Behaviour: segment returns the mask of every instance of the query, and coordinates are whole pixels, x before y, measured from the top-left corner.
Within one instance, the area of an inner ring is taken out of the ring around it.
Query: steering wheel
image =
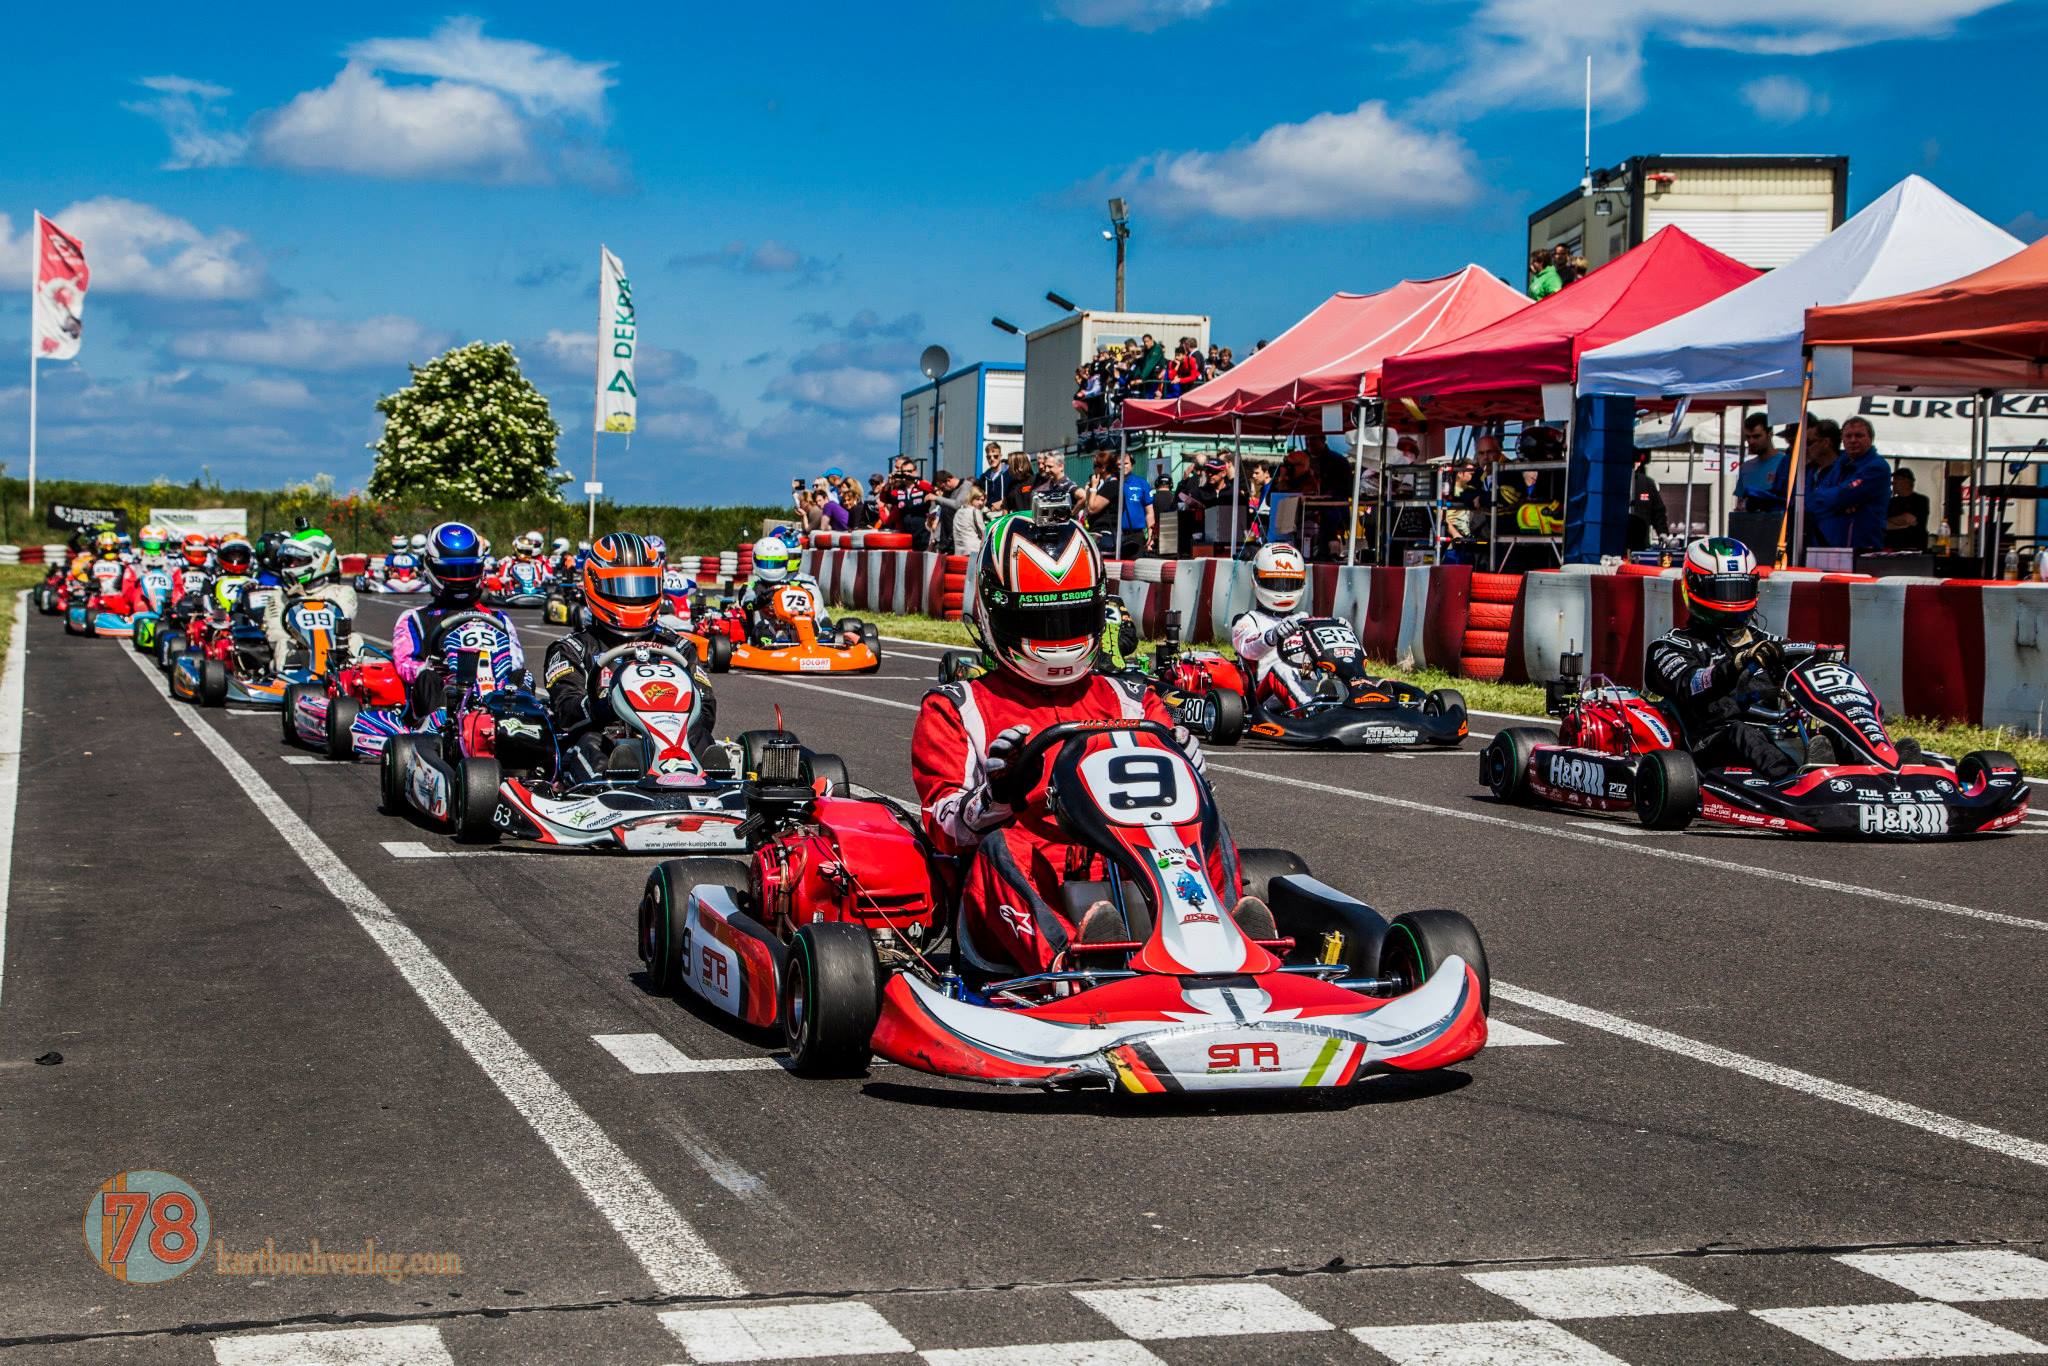
[[[1155,721],[1077,721],[1057,723],[1037,733],[1024,745],[1015,758],[989,785],[990,796],[1014,810],[1037,784],[1042,774],[1045,757],[1050,751],[1072,739],[1124,732],[1152,734],[1166,740],[1176,753],[1180,752],[1171,728]]]
[[[612,648],[587,663],[586,668],[587,673],[598,674],[619,660],[635,655],[663,658],[687,670],[694,668],[694,661],[685,651],[655,641],[631,641]]]

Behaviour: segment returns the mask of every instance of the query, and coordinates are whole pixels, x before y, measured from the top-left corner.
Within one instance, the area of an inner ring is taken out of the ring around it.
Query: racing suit
[[[1745,767],[1773,780],[1789,775],[1798,765],[1760,729],[1742,721],[1742,685],[1749,671],[1737,656],[1759,644],[1782,645],[1782,639],[1745,625],[1733,631],[1679,627],[1651,644],[1646,659],[1648,681],[1677,713],[1685,743],[1704,767]],[[1782,656],[1777,656],[1775,674],[1782,681]]]
[[[985,787],[987,750],[994,739],[1015,726],[1037,731],[1061,722],[1084,720],[1145,720],[1173,724],[1162,702],[1142,681],[1092,674],[1083,681],[1057,690],[1029,684],[999,670],[981,678],[948,685],[926,693],[912,735],[912,768],[925,831],[943,854],[977,853],[966,871],[959,910],[977,947],[1028,972],[1050,970],[1070,944],[1076,930],[1056,908],[1061,884],[1073,877],[1101,876],[1093,852],[1070,842],[1046,807],[1043,775],[1017,813],[991,803]],[[1240,891],[1227,834],[1211,860],[1210,879],[1229,905]]]
[[[548,705],[559,735],[575,727],[588,726],[563,749],[562,761],[563,774],[573,782],[591,781],[604,771],[617,727],[602,689],[605,680],[590,678],[590,664],[606,652],[630,641],[666,646],[690,653],[680,636],[658,624],[644,636],[625,638],[599,633],[587,627],[551,643],[544,660],[543,679]],[[688,739],[693,750],[701,750],[714,736],[716,701],[708,676],[700,665],[692,668],[692,679],[703,706]]]
[[[285,615],[288,604],[314,599],[324,601],[334,608],[338,617],[352,625],[358,614],[358,599],[354,588],[332,577],[317,583],[291,586],[267,596],[262,607],[261,623],[272,650],[273,670],[283,671],[291,644],[285,625]],[[337,639],[336,666],[346,664],[353,651],[352,640],[345,642],[340,638],[340,623],[336,625]]]
[[[526,663],[517,627],[503,611],[485,608],[475,602],[436,602],[402,612],[392,631],[392,657],[394,669],[406,687],[413,720],[423,721],[444,705],[446,680],[440,677],[441,660],[426,655],[427,647],[439,622],[456,612],[479,611],[501,623],[510,641],[511,668],[523,672]]]
[[[738,604],[747,615],[750,637],[772,644],[775,624],[767,619],[764,613],[767,603],[781,587],[797,587],[806,589],[811,597],[814,624],[818,633],[823,636],[829,633],[830,627],[823,590],[812,576],[793,572],[779,583],[768,583],[758,580],[751,581],[741,594]]]
[[[119,559],[102,559],[93,566],[92,577],[96,598],[96,610],[127,616],[151,610],[151,605],[143,588],[139,572],[133,565]]]
[[[1315,697],[1314,687],[1299,666],[1300,661],[1288,659],[1281,643],[1309,614],[1299,611],[1283,615],[1254,607],[1234,619],[1231,628],[1232,646],[1240,659],[1254,666],[1254,701],[1260,700],[1269,692],[1281,700],[1289,710],[1306,705]]]

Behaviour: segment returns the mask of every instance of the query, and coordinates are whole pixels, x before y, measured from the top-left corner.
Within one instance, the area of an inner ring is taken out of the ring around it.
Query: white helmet
[[[770,536],[756,542],[752,550],[755,574],[760,583],[779,583],[785,580],[789,574],[792,552],[789,546],[778,537]]]
[[[1306,581],[1306,565],[1299,551],[1289,544],[1277,543],[1263,546],[1252,559],[1254,599],[1261,608],[1272,613],[1284,615],[1293,612],[1303,597]]]
[[[394,535],[391,539],[390,548],[393,553],[400,553],[406,551],[408,544],[407,538],[402,535]]]
[[[664,538],[658,535],[649,533],[642,536],[642,540],[654,557],[657,565],[665,566],[667,562],[666,546]]]
[[[413,533],[409,541],[409,548],[416,553],[423,552],[427,547],[427,536],[423,533]]]

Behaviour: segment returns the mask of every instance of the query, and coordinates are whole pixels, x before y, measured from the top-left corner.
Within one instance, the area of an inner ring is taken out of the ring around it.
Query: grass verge
[[[42,582],[46,572],[44,566],[22,565],[0,566],[0,652],[4,649],[15,619],[17,594]]]

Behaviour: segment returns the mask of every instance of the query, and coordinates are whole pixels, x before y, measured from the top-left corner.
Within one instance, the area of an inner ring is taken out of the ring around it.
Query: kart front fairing
[[[2018,771],[1990,773],[1974,786],[1965,785],[1954,770],[1931,764],[1907,764],[1895,770],[1873,765],[1846,765],[1809,769],[1773,782],[1747,769],[1731,768],[1701,773],[1701,819],[1745,828],[1890,840],[1921,841],[1996,831],[2023,822],[2029,807],[2029,788]]]
[[[1418,692],[1410,699],[1400,701],[1315,703],[1292,711],[1263,701],[1252,719],[1251,734],[1285,745],[1347,749],[1366,749],[1419,744],[1452,744],[1464,738],[1467,726],[1464,713],[1437,714],[1424,711],[1424,697]],[[1388,683],[1387,690],[1399,689],[1401,685]]]

